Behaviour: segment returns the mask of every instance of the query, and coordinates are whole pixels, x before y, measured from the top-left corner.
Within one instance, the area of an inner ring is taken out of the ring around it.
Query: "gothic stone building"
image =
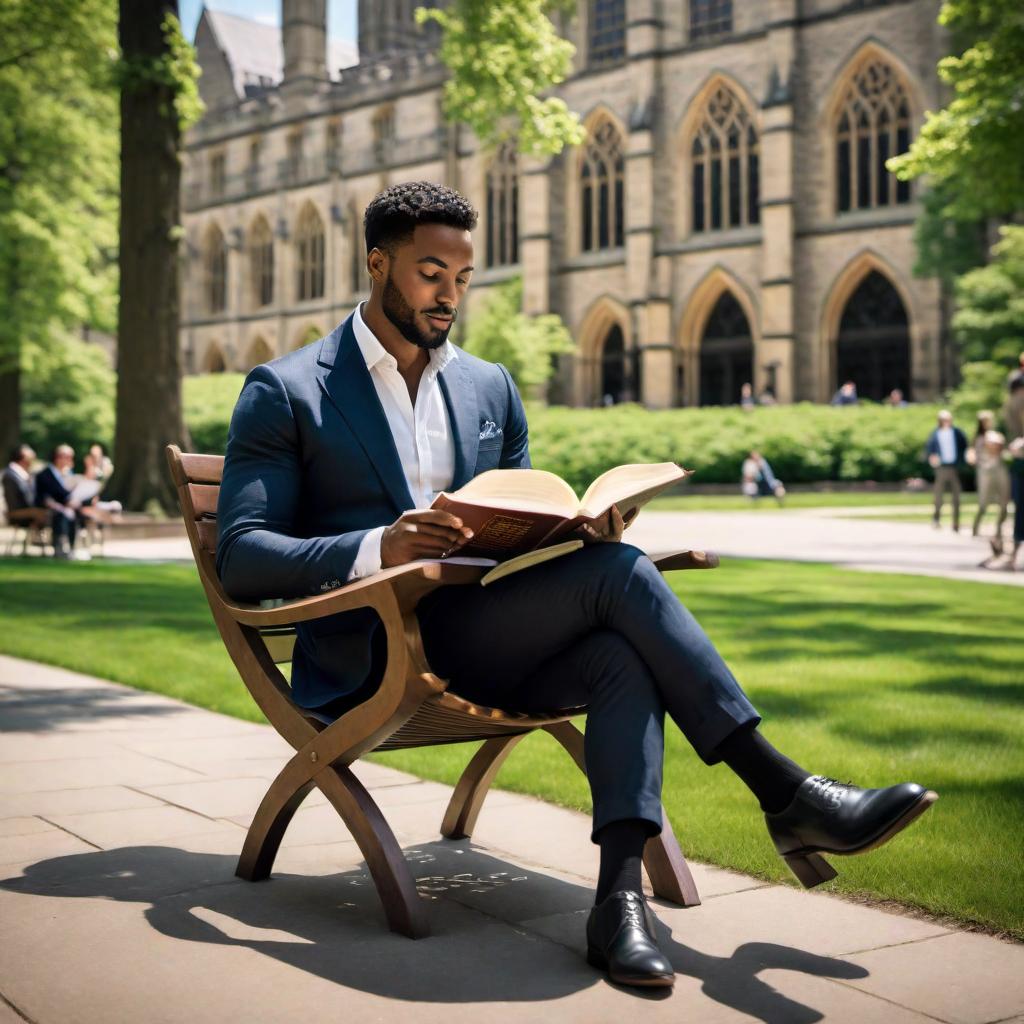
[[[465,311],[469,319],[495,285],[521,274],[526,312],[560,313],[576,342],[575,354],[562,357],[548,398],[579,406],[632,398],[652,407],[735,403],[744,381],[783,400],[827,401],[841,380],[855,379],[862,396],[880,398],[898,386],[912,399],[932,398],[948,383],[943,298],[937,281],[914,278],[913,227],[920,187],[899,182],[883,168],[887,157],[905,150],[929,110],[945,101],[934,68],[947,43],[936,21],[940,0],[582,0],[562,28],[577,47],[574,72],[558,91],[586,123],[587,142],[549,161],[518,158],[512,146],[486,152],[466,129],[445,124],[439,105],[446,70],[437,62],[437,34],[414,24],[415,0],[359,0],[359,57],[327,50],[324,0],[283,0],[282,30],[206,10],[196,35],[207,113],[187,138],[182,346],[191,371],[244,370],[319,337],[344,318],[368,289],[360,216],[372,195],[392,182],[427,178],[456,186],[481,210],[475,275]]]

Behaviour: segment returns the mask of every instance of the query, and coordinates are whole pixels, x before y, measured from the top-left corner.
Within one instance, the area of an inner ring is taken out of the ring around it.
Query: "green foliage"
[[[245,375],[240,373],[226,373],[184,377],[183,382],[183,394],[184,416],[195,451],[222,454],[226,448],[228,428],[232,411],[245,379]]]
[[[941,78],[953,90],[953,99],[944,109],[929,114],[920,134],[906,154],[890,159],[886,166],[904,180],[927,174],[947,199],[942,209],[944,216],[964,220],[1004,216],[1024,209],[1024,59],[1024,9],[1018,0],[945,0],[939,19],[964,48],[962,53],[944,58],[937,67]]]
[[[993,261],[987,266],[975,269],[960,277],[956,287],[958,308],[953,318],[952,325],[964,358],[970,361],[993,361],[1003,363],[1006,367],[1015,366],[1019,352],[1024,351],[1024,226],[1006,226],[1001,229],[1001,239],[992,249]]]
[[[109,366],[106,355],[99,347],[65,336],[55,340],[44,350],[36,350],[27,356],[23,381],[22,435],[44,458],[58,442],[71,444],[80,458],[90,444],[99,441],[109,450],[113,440],[115,375]]]
[[[961,368],[961,384],[947,395],[946,404],[964,429],[973,422],[978,412],[985,409],[992,411],[998,416],[1006,398],[1007,384],[1007,371],[1005,366],[993,362],[982,361],[966,363]]]
[[[844,480],[897,481],[922,474],[921,450],[934,421],[935,406],[911,406],[902,410],[870,405],[840,408],[805,403],[742,411],[739,407],[650,411],[634,405],[621,405],[606,409],[530,408],[530,446],[534,466],[557,473],[581,493],[599,473],[620,463],[674,461],[695,470],[694,483],[738,483],[742,461],[753,447],[766,455],[777,475],[786,483]]]
[[[122,90],[132,90],[154,85],[170,88],[174,97],[174,108],[182,132],[199,120],[205,108],[199,94],[198,81],[201,73],[194,49],[184,36],[179,19],[169,11],[165,16],[162,27],[166,49],[160,57],[122,58],[118,66],[118,84]]]
[[[574,46],[560,37],[548,14],[555,8],[565,8],[565,2],[553,3],[548,0],[454,0],[446,9],[418,8],[415,16],[421,24],[433,19],[444,31],[439,56],[452,73],[444,88],[445,113],[449,119],[469,125],[485,147],[516,137],[521,151],[541,157],[557,154],[567,145],[579,145],[585,138],[585,131],[574,113],[557,97],[541,98],[541,93],[564,80],[570,72]]]
[[[980,220],[964,220],[949,216],[946,211],[950,203],[949,186],[925,191],[921,202],[922,210],[915,223],[914,234],[916,253],[914,272],[919,277],[940,277],[946,285],[952,285],[958,276],[982,264],[985,258],[985,223]]]
[[[0,371],[20,358],[19,352],[59,344],[66,330],[85,324],[110,332],[115,325],[118,168],[118,115],[114,76],[116,61],[116,6],[113,0],[8,0],[0,6],[0,240]]]
[[[522,280],[517,277],[493,289],[484,308],[475,314],[470,321],[464,344],[466,350],[484,359],[505,365],[524,396],[539,397],[542,389],[552,373],[552,357],[574,351],[575,346],[567,329],[556,314],[547,314],[531,317],[522,312]]]

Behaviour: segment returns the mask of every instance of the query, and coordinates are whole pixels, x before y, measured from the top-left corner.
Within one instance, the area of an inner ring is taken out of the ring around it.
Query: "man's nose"
[[[457,306],[457,295],[454,283],[450,282],[443,282],[438,288],[435,294],[435,301],[439,307],[449,311]]]

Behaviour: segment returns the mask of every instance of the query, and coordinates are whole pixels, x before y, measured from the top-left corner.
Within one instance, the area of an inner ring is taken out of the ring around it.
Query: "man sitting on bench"
[[[218,571],[227,592],[240,601],[307,596],[390,567],[456,550],[468,540],[469,529],[448,513],[428,508],[438,491],[456,489],[486,469],[529,467],[527,421],[509,372],[454,347],[447,339],[473,275],[474,208],[451,188],[428,183],[395,184],[374,198],[364,214],[371,295],[327,337],[250,372],[232,418],[219,501]],[[602,531],[588,531],[583,549],[483,587],[442,586],[423,598],[416,610],[429,663],[456,693],[480,704],[523,712],[588,705],[584,755],[593,798],[592,838],[601,852],[595,904],[587,923],[588,959],[626,985],[672,985],[674,971],[655,943],[653,918],[641,892],[641,858],[646,839],[660,831],[664,714],[668,713],[707,765],[724,761],[757,797],[776,847],[806,886],[834,876],[818,853],[859,853],[888,839],[929,806],[936,794],[912,783],[866,790],[807,771],[774,748],[757,728],[761,719],[709,639],[642,551],[620,542],[624,523],[614,508]],[[371,695],[382,680],[384,639],[373,612],[357,610],[298,627],[292,670],[293,698],[301,705],[339,715]]]

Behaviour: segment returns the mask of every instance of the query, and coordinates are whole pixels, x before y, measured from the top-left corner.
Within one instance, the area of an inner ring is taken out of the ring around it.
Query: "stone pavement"
[[[617,988],[585,963],[584,926],[598,866],[586,816],[497,790],[484,805],[473,840],[443,841],[437,831],[451,789],[380,766],[360,763],[357,773],[389,817],[429,906],[434,935],[417,942],[389,933],[359,852],[332,809],[315,793],[295,815],[271,881],[252,885],[232,875],[244,832],[265,787],[291,751],[270,729],[65,671],[0,656],[0,1023],[69,1024],[344,1021],[618,1023],[636,1013],[646,1021],[899,1024],[945,1021],[966,1024],[1024,1019],[1024,946],[694,864],[704,905],[686,911],[656,902],[662,945],[679,974],[672,994]]]

